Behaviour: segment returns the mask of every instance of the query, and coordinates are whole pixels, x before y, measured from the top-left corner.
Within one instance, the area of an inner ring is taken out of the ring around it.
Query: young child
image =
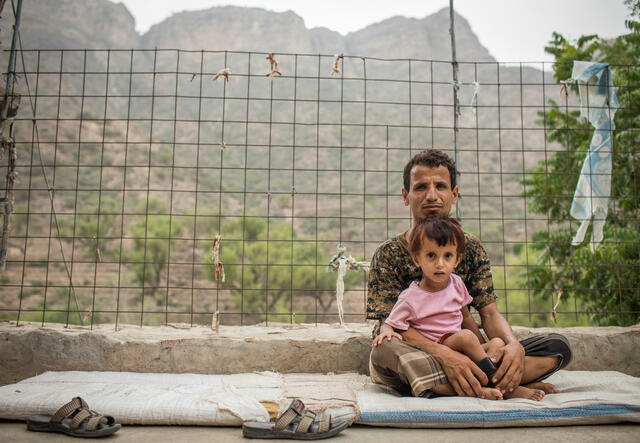
[[[423,277],[419,283],[415,281],[400,294],[396,303],[381,329],[380,333],[374,340],[374,346],[381,343],[383,339],[398,335],[393,329],[405,331],[411,326],[427,338],[468,356],[487,376],[490,381],[497,369],[488,355],[495,352],[505,344],[500,338],[495,338],[486,343],[470,313],[467,306],[472,300],[462,280],[452,272],[461,260],[465,249],[465,236],[458,222],[450,217],[438,216],[425,218],[414,227],[409,240],[409,251],[415,264],[421,268]],[[544,391],[520,386],[510,393],[504,394],[504,398],[526,398],[540,401],[544,396]],[[503,395],[499,390],[491,386],[482,387],[483,398],[496,400],[502,399]],[[438,385],[431,389],[432,393],[444,395],[456,395],[455,389],[448,383]]]

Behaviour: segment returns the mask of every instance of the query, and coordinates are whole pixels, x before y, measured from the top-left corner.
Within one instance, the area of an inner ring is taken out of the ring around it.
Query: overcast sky
[[[544,53],[544,47],[550,39],[553,31],[557,31],[570,38],[576,38],[584,34],[596,33],[603,37],[612,37],[625,33],[624,21],[629,14],[623,0],[454,0],[454,7],[458,13],[467,19],[480,41],[497,60],[506,62],[513,61],[551,61],[552,57]],[[234,5],[239,6],[258,7],[279,12],[291,10],[303,18],[307,27],[325,27],[345,35],[390,17],[398,15],[416,18],[423,18],[449,5],[449,0],[216,0],[121,0],[135,17],[137,30],[142,33],[176,12],[207,9],[213,6]]]

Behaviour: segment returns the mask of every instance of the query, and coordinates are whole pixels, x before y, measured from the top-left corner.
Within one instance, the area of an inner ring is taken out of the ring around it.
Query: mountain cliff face
[[[311,35],[305,26],[302,18],[292,12],[276,13],[257,8],[247,8],[226,6],[211,8],[207,10],[183,12],[174,15],[151,28],[141,39],[144,48],[165,48],[221,50],[237,50],[275,52],[301,52],[308,53],[313,51],[313,47]]]
[[[416,19],[397,16],[369,26],[359,31],[349,34],[345,37],[349,54],[393,58],[411,58],[435,60],[451,60],[451,53],[449,27],[449,9],[443,9],[438,12],[422,19]],[[481,45],[464,18],[456,14],[455,19],[457,56],[458,60],[487,61],[495,61],[486,49]]]
[[[36,49],[136,48],[228,50],[324,54],[344,53],[351,55],[388,58],[409,58],[446,60],[450,58],[449,16],[446,8],[421,20],[397,16],[374,24],[345,36],[325,28],[307,29],[302,18],[291,11],[279,13],[262,9],[227,6],[178,13],[151,27],[147,33],[140,35],[135,31],[135,21],[124,5],[104,0],[32,0],[24,3],[21,30],[23,48]],[[482,46],[463,17],[456,15],[456,33],[458,60],[489,61],[493,60],[487,49]],[[9,47],[12,21],[12,14],[7,6],[1,20],[3,47]]]
[[[319,27],[308,30],[311,36],[313,47],[313,54],[335,54],[348,53],[348,50],[346,40],[344,36],[337,32],[324,27]]]
[[[123,4],[102,0],[31,0],[23,2],[21,24],[20,28],[23,48],[28,49],[80,49],[111,48],[130,48],[139,46],[140,36],[135,30],[135,20]],[[6,2],[0,22],[2,33],[2,48],[10,48],[13,19],[10,2]]]

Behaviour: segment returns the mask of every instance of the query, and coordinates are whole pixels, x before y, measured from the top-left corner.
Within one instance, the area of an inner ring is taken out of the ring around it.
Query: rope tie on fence
[[[224,141],[221,141],[220,145],[222,150],[226,150],[228,148]]]
[[[560,81],[561,85],[560,92],[560,96],[562,99],[563,91],[566,99],[569,95],[568,88],[568,81],[564,80],[566,81]]]
[[[268,56],[265,58],[269,61],[270,65],[270,73],[266,74],[272,80],[275,74],[282,75],[279,69],[279,65],[275,58],[273,53],[268,53]]]
[[[454,89],[455,94],[454,95],[455,101],[454,105],[455,109],[455,114],[459,116],[461,115],[461,111],[460,102],[459,98],[457,94],[463,84],[460,82],[456,80],[450,82]]]
[[[480,82],[474,81],[473,84],[475,88],[474,91],[470,105],[472,111],[474,115],[477,113],[477,98],[480,86]]]
[[[221,70],[216,74],[214,75],[213,80],[214,81],[215,81],[222,76],[224,77],[227,83],[230,81],[230,76],[229,78],[230,72],[229,68],[226,68],[225,66],[225,68]]]
[[[101,254],[98,240],[96,236],[93,236],[92,238],[95,242],[95,251],[96,261],[98,262],[102,262]]]
[[[558,295],[557,300],[553,308],[552,307],[551,318],[554,322],[555,323],[557,323],[557,314],[556,310],[558,307],[560,303],[561,298],[563,294],[562,288],[558,290]]]
[[[220,279],[223,283],[225,280],[225,276],[224,267],[220,259],[219,253],[221,236],[217,234],[213,241],[212,246],[212,262],[215,268],[215,280],[217,281]]]
[[[327,266],[327,271],[337,271],[336,292],[336,297],[341,327],[344,326],[344,313],[343,309],[344,289],[344,277],[348,270],[363,270],[368,273],[370,266],[370,262],[364,261],[357,261],[351,256],[345,256],[346,251],[346,247],[339,245],[337,246],[338,252],[333,255]]]
[[[339,68],[339,61],[344,58],[343,54],[339,54],[334,55],[334,61],[332,69],[332,70],[330,74],[331,75],[335,74],[340,76],[341,72]]]
[[[212,322],[211,329],[215,331],[217,333],[219,333],[220,319],[220,315],[219,311],[215,311],[212,317]]]

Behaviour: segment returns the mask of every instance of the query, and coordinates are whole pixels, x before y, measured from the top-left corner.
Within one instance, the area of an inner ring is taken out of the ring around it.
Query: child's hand
[[[382,343],[385,337],[389,342],[393,336],[402,341],[402,336],[398,333],[394,331],[392,327],[385,323],[384,322],[380,329],[380,333],[373,341],[372,346],[375,347]]]

